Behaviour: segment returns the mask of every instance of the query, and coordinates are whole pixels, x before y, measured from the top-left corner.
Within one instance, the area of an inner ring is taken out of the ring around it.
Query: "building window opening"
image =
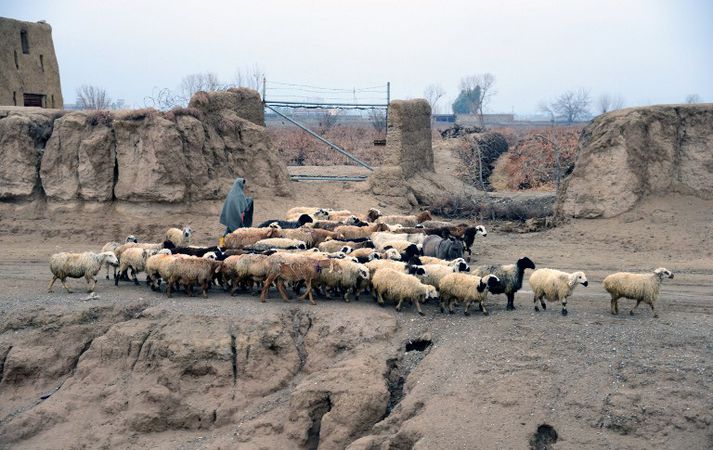
[[[51,95],[51,103],[53,110],[55,107],[55,102],[54,95]]]
[[[23,54],[28,54],[30,53],[29,48],[29,44],[27,30],[21,30],[20,35],[21,41],[21,45]]]
[[[43,55],[40,55],[40,61],[41,69],[44,73],[45,70],[44,65],[44,60]]]
[[[13,100],[14,106],[17,106],[17,100],[16,93],[17,92],[13,91]]]
[[[19,63],[17,51],[15,49],[14,54],[14,59],[15,65],[17,70],[19,70]]]
[[[24,106],[29,107],[44,107],[44,103],[43,99],[44,95],[40,94],[29,94],[25,93],[23,96],[24,102]]]

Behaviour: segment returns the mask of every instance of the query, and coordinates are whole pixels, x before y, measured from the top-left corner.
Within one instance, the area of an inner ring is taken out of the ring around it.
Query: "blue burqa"
[[[252,223],[253,202],[251,197],[246,197],[244,192],[245,178],[237,178],[228,194],[224,204],[220,218],[220,223],[226,226],[226,232],[229,233],[241,227],[250,227]]]

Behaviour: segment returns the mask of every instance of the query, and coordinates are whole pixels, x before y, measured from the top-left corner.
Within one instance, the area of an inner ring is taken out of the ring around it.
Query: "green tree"
[[[458,96],[452,105],[453,112],[456,114],[474,114],[476,113],[481,102],[481,89],[479,85],[477,85],[473,88],[466,88],[461,90]]]

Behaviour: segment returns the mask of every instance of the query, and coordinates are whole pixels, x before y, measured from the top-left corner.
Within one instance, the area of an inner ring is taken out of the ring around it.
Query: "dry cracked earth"
[[[585,271],[591,283],[588,288],[579,287],[568,304],[569,316],[560,316],[558,304],[536,314],[527,282],[516,298],[517,311],[505,311],[505,297],[497,296],[487,300],[491,315],[441,314],[435,304],[426,305],[424,318],[408,307],[401,313],[377,306],[367,295],[350,304],[320,298],[317,305],[282,302],[274,291],[265,305],[248,293],[233,297],[214,289],[206,299],[178,295],[171,300],[142,286],[99,280],[96,299],[87,297],[80,280],[69,282],[77,293],[46,293],[49,276],[46,260],[53,251],[96,248],[132,226],[84,236],[80,224],[65,217],[51,221],[0,220],[3,230],[0,263],[0,448],[180,448],[310,449],[635,448],[703,449],[713,447],[713,227],[710,220],[711,203],[679,196],[651,201],[617,219],[572,222],[553,229],[532,233],[503,232],[508,227],[492,224],[488,238],[476,241],[477,262],[509,263],[526,254],[540,266]],[[642,306],[633,317],[625,313],[632,303],[623,301],[620,316],[612,316],[600,280],[617,270],[646,270],[665,265],[677,275],[661,289],[658,320]],[[195,217],[193,229],[215,227]],[[89,213],[81,224],[92,223]]]

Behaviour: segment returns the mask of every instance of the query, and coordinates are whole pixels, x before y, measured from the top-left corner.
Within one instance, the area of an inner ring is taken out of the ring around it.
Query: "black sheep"
[[[314,219],[310,215],[306,214],[299,215],[298,221],[293,221],[274,219],[265,221],[258,225],[258,228],[264,228],[268,227],[271,223],[278,223],[281,228],[286,229],[292,229],[299,228],[307,223],[313,223]]]

